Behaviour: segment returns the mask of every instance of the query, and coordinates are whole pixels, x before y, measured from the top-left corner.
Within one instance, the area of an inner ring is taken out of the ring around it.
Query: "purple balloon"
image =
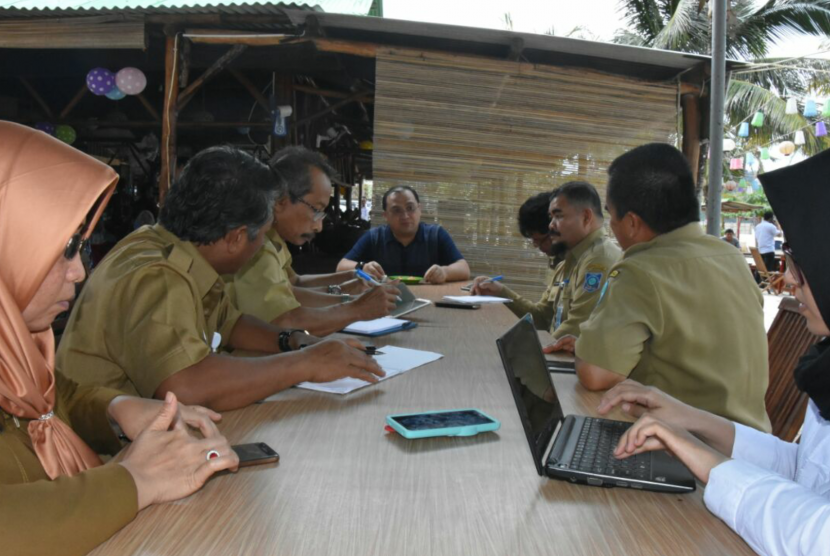
[[[92,93],[98,96],[103,96],[111,92],[115,85],[115,77],[113,73],[106,69],[101,67],[90,70],[86,77],[86,82],[87,86]]]
[[[35,124],[34,128],[49,135],[54,136],[56,129],[55,125],[47,122],[40,122]]]

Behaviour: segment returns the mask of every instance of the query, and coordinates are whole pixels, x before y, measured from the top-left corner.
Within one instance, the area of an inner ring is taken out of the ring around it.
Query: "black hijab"
[[[760,175],[760,180],[773,210],[781,224],[794,257],[805,276],[824,322],[830,324],[830,149],[795,165]],[[796,367],[795,378],[797,385],[815,402],[824,420],[830,420],[830,339],[825,338],[809,350]]]

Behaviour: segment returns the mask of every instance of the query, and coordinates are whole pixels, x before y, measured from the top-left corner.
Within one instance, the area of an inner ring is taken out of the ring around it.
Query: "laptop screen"
[[[530,315],[527,315],[496,341],[505,370],[538,472],[543,475],[541,462],[554,430],[564,417],[562,409],[553,386],[538,337]]]

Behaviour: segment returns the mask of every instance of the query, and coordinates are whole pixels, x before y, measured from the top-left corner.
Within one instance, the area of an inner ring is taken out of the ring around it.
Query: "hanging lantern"
[[[755,162],[755,158],[753,154],[748,152],[745,156],[745,166],[748,170]]]
[[[749,135],[749,123],[747,122],[742,122],[740,125],[738,133],[739,138],[740,137],[748,137]]]
[[[735,191],[737,187],[737,183],[733,180],[729,180],[724,183],[724,189],[730,192]]]
[[[788,156],[794,152],[795,148],[795,144],[790,141],[784,141],[778,146],[779,150],[783,155]]]
[[[761,149],[761,153],[760,156],[761,160],[769,160],[770,158],[769,150],[766,146]]]
[[[806,100],[803,113],[803,117],[816,117],[818,113],[817,114],[817,109],[815,100]]]
[[[824,103],[823,107],[822,112],[821,114],[823,118],[830,118],[830,99],[829,99]]]
[[[822,121],[816,122],[815,135],[817,137],[827,136],[827,131],[825,123]]]
[[[794,141],[795,145],[804,145],[806,141],[804,131],[800,130],[795,133],[795,136]]]
[[[735,149],[736,148],[736,144],[734,140],[729,138],[724,138],[723,141],[723,151],[730,151]]]
[[[785,113],[789,115],[798,114],[798,109],[797,100],[792,97],[787,100],[786,106]]]
[[[741,158],[732,158],[730,161],[730,170],[742,170],[743,168],[743,159]]]
[[[764,123],[764,116],[763,112],[759,110],[755,114],[752,119],[751,124],[754,127],[762,127]]]
[[[741,178],[739,182],[738,183],[738,190],[740,191],[744,191],[746,190],[748,186],[748,182],[745,178]]]

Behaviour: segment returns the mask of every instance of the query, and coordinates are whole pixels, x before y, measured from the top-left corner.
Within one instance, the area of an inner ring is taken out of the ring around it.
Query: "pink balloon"
[[[89,90],[94,94],[99,96],[103,96],[110,92],[115,86],[115,77],[108,69],[98,67],[89,71],[86,77],[86,83]]]
[[[115,84],[121,91],[128,95],[136,95],[142,92],[145,88],[147,84],[146,76],[140,69],[133,67],[127,67],[120,70],[115,77]]]

